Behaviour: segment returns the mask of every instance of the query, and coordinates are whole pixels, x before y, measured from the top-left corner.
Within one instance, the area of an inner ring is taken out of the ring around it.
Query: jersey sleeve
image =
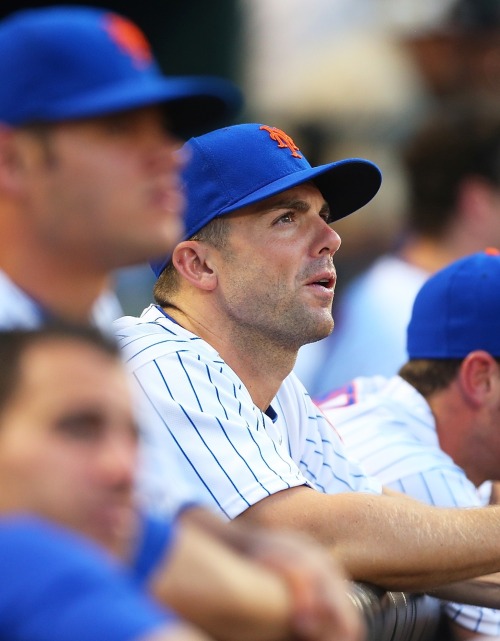
[[[164,495],[176,496],[177,490],[176,470],[182,467],[180,483],[190,485],[192,497],[211,506],[223,516],[233,518],[258,501],[278,491],[306,483],[305,479],[284,444],[280,445],[270,432],[270,420],[254,405],[248,392],[240,380],[224,362],[202,358],[195,352],[178,350],[141,364],[133,373],[140,394],[142,406],[149,405],[148,420],[144,424],[144,438],[149,444],[147,450],[156,458],[160,451],[164,461],[160,470],[156,459],[157,483],[161,475]],[[184,497],[178,496],[178,501],[187,500],[183,489]],[[147,460],[143,460],[143,465],[149,465]]]
[[[25,641],[132,641],[178,619],[161,611],[135,589],[124,571],[108,557],[82,539],[50,525],[26,518],[0,521],[0,571],[2,578],[2,588],[0,592],[0,637]]]

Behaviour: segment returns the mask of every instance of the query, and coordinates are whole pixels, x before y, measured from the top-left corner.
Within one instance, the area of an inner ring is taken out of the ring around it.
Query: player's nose
[[[337,252],[341,244],[341,239],[337,232],[323,219],[320,219],[320,223],[317,229],[314,246],[315,248],[315,253],[323,255],[324,254],[328,254],[332,256]]]
[[[135,474],[137,459],[137,447],[135,442],[131,438],[110,435],[107,440],[95,462],[102,482],[108,485],[114,485],[124,487],[132,487],[135,481]]]

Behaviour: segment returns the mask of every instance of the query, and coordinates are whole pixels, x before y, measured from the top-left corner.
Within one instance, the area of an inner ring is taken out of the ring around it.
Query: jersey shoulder
[[[135,369],[153,360],[182,352],[191,354],[198,359],[205,358],[211,360],[219,358],[217,352],[205,341],[182,327],[155,305],[151,305],[143,311],[140,317],[124,316],[114,321],[113,328],[119,345],[129,366]]]

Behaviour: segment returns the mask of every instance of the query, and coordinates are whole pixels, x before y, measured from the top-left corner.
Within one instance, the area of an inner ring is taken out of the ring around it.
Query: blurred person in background
[[[230,82],[217,78],[166,77],[161,74],[145,36],[132,22],[110,11],[81,7],[54,6],[12,13],[0,23],[0,82],[3,88],[0,99],[0,327],[33,326],[54,315],[84,322],[97,315],[102,326],[109,322],[102,305],[104,292],[111,288],[110,274],[118,267],[135,264],[162,253],[182,231],[182,197],[178,175],[183,162],[175,153],[185,135],[206,130],[233,114],[240,104],[240,93]]]

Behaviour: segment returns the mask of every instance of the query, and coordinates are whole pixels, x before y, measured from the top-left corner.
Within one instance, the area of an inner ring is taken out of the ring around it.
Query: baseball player
[[[407,332],[408,360],[397,376],[388,379],[384,377],[358,378],[319,402],[319,406],[341,435],[349,452],[360,460],[368,472],[376,476],[387,486],[432,505],[448,507],[474,507],[484,505],[486,498],[478,489],[485,482],[500,479],[498,425],[500,418],[500,391],[498,382],[500,373],[500,344],[498,326],[500,307],[500,257],[497,250],[488,250],[461,259],[438,272],[422,286],[416,298]],[[500,635],[500,612],[449,603],[445,609],[450,619],[462,628],[461,636],[473,634]]]
[[[283,397],[289,396],[278,414],[276,408],[256,405],[232,362],[225,362],[216,346],[195,337],[189,324],[185,326],[162,297],[160,279],[154,291],[159,304],[150,306],[139,319],[126,317],[116,322],[116,329],[128,363],[141,384],[151,407],[151,419],[148,423],[162,442],[162,447],[155,447],[157,476],[168,466],[167,458],[160,464],[161,456],[168,458],[176,450],[184,458],[186,477],[193,488],[200,488],[206,500],[211,500],[224,517],[232,519],[256,502],[279,491],[309,483],[317,484],[325,491],[358,490],[379,493],[379,483],[365,478],[357,466],[339,456],[335,449],[336,441],[328,425],[296,389],[299,382],[292,378],[284,382]],[[184,176],[189,193],[186,238],[198,233],[213,215],[204,199],[211,188],[216,198],[223,184],[203,184],[198,174],[204,171],[204,159],[211,153],[216,153],[210,176],[213,181],[217,171],[231,190],[229,210],[238,209],[242,194],[249,193],[262,176],[255,177],[256,169],[271,176],[254,199],[259,200],[280,193],[282,185],[301,183],[317,177],[323,186],[330,178],[336,186],[345,180],[340,197],[343,216],[368,201],[378,189],[381,180],[378,169],[365,160],[348,160],[318,168],[311,168],[291,138],[279,130],[262,125],[241,125],[225,130],[220,130],[190,143],[188,153],[193,155]],[[331,262],[327,256],[318,270],[325,284],[323,297],[331,301],[333,282]],[[238,281],[236,286],[252,305],[259,305],[254,292]],[[359,178],[361,185],[357,195],[349,197],[350,186]],[[156,274],[160,275],[169,259],[164,258],[154,265]],[[238,159],[239,149],[245,149],[245,157],[253,160],[247,167]],[[278,177],[272,174],[270,169],[280,161],[285,163]],[[333,251],[338,246],[338,237],[324,224],[329,233]],[[297,421],[301,432],[288,435],[287,426]],[[231,147],[227,159],[218,160],[225,144]],[[292,461],[294,457],[303,459],[301,468]],[[324,452],[319,455],[315,452],[322,444]],[[223,176],[230,166],[234,174]],[[186,419],[196,435],[185,427]],[[240,185],[234,180],[240,175]]]
[[[140,318],[126,317],[116,321],[116,332],[139,393],[151,409],[148,437],[163,454],[166,467],[169,457],[182,457],[185,479],[206,496],[221,515],[246,523],[256,522],[299,529],[313,534],[343,560],[351,577],[398,589],[416,589],[500,570],[500,558],[496,538],[500,525],[500,509],[446,510],[430,507],[404,497],[382,496],[380,483],[369,477],[350,459],[339,439],[291,371],[300,345],[329,334],[333,324],[331,310],[335,281],[333,257],[341,241],[329,224],[361,207],[375,195],[380,185],[380,172],[371,162],[352,158],[312,168],[291,136],[275,127],[253,123],[220,129],[187,142],[190,159],[184,174],[188,203],[184,238],[169,255],[152,265],[158,278],[155,288],[156,304],[146,309]],[[168,475],[164,475],[166,492],[170,485]]]

